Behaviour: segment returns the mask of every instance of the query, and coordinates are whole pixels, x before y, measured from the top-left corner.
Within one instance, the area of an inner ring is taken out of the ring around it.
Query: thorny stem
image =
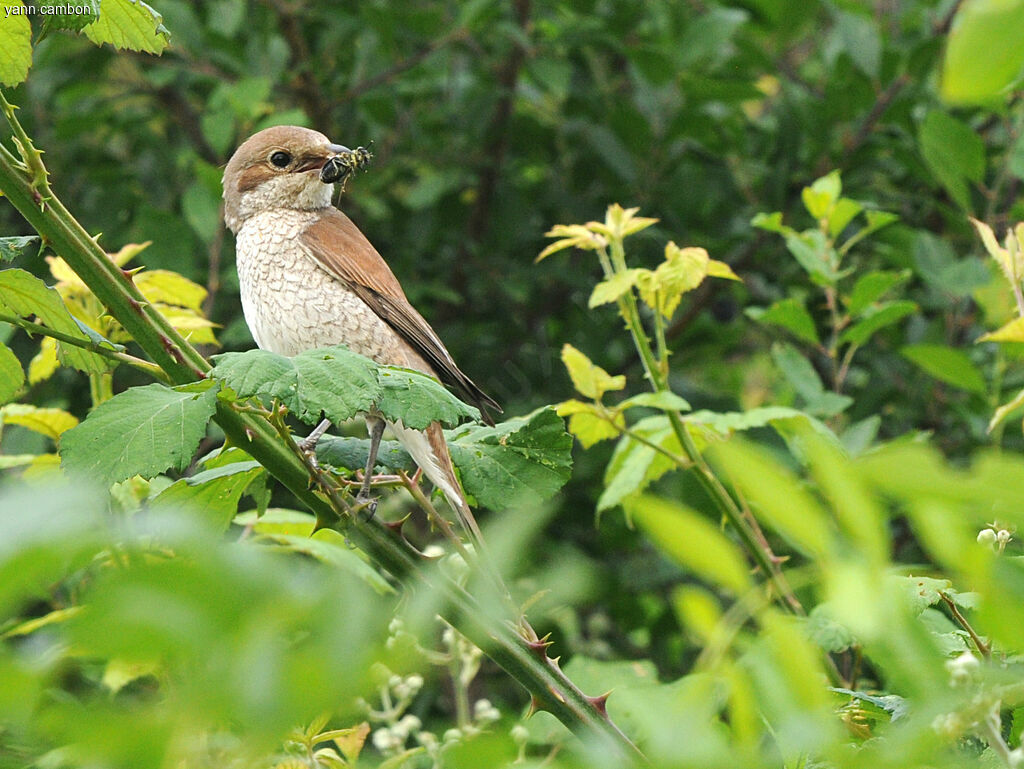
[[[124,363],[145,372],[156,379],[165,383],[169,381],[163,370],[155,364],[124,352],[106,347],[89,339],[78,338],[73,336],[27,320],[19,317],[0,313],[0,321],[17,326],[28,332],[52,338],[56,340],[88,351],[117,362]]]
[[[641,752],[594,702],[569,680],[547,655],[537,653],[527,625],[499,620],[472,596],[382,525],[361,521],[337,490],[326,484],[327,499],[308,487],[311,478],[320,481],[307,459],[297,455],[293,439],[285,440],[268,420],[236,410],[232,405],[219,399],[214,418],[233,445],[242,447],[297,497],[316,517],[320,527],[331,527],[352,538],[374,563],[408,587],[435,593],[447,607],[441,611],[461,632],[529,691],[539,707],[546,709],[583,739],[593,740],[627,764],[648,763]],[[24,154],[21,162],[0,144],[0,189],[3,195],[61,256],[141,348],[165,372],[168,382],[186,384],[206,377],[211,366],[145,297],[51,192],[39,156],[16,119],[13,110],[0,93],[0,104]],[[39,205],[43,196],[36,188],[41,185],[47,197],[45,206]],[[30,174],[36,160],[39,166]]]
[[[946,593],[939,593],[940,596],[949,609],[954,618],[969,635],[980,653],[987,659],[991,659],[991,648],[977,633],[968,621],[959,610],[954,601]]]
[[[475,559],[470,556],[461,539],[455,533],[446,519],[436,509],[427,497],[418,483],[414,482],[403,469],[397,472],[403,487],[407,490],[419,506],[426,514],[428,518],[454,546],[468,563],[473,563]]]

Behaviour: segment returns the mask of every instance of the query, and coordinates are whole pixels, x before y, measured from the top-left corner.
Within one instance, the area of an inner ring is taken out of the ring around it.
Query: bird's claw
[[[374,518],[379,500],[375,497],[365,496],[361,493],[356,496],[357,507],[356,512],[361,517],[364,522],[369,522]]]

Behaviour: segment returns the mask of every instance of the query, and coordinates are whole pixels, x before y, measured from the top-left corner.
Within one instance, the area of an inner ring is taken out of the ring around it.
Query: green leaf
[[[80,12],[69,13],[49,14],[45,17],[37,42],[47,36],[50,32],[58,30],[65,30],[77,32],[95,20],[100,12],[101,0],[82,0],[78,2],[65,5],[70,9],[75,9]]]
[[[25,384],[25,374],[20,362],[11,350],[4,345],[0,345],[0,404],[6,404],[17,395]]]
[[[364,469],[369,455],[370,440],[351,437],[338,437],[326,435],[318,443],[316,448],[317,458],[322,465],[351,470]],[[396,471],[401,470],[413,471],[417,468],[415,462],[398,441],[384,440],[379,444],[377,464]]]
[[[27,13],[27,8],[21,0],[6,0],[1,11],[6,14],[0,27],[0,84],[12,87],[18,85],[26,79],[32,62],[31,28]]]
[[[858,278],[849,296],[845,301],[847,310],[852,316],[857,316],[881,298],[892,289],[909,278],[910,270],[897,271],[873,271],[865,273]]]
[[[697,576],[736,594],[742,594],[751,587],[748,566],[736,545],[705,517],[681,503],[649,495],[629,499],[624,505],[626,512],[671,559]]]
[[[41,323],[56,331],[87,341],[92,341],[72,317],[57,291],[48,287],[39,279],[24,270],[16,269],[0,270],[0,304],[12,314],[22,317],[38,316]],[[69,365],[88,373],[104,373],[110,370],[110,364],[107,359],[74,346],[58,344],[62,359]]]
[[[621,437],[605,470],[603,490],[597,504],[597,509],[599,513],[614,507],[630,496],[646,488],[649,484],[677,466],[671,459],[648,444],[653,444],[676,456],[681,456],[682,448],[667,417],[662,414],[640,420],[631,426],[631,432],[648,442],[643,443],[627,435]]]
[[[225,531],[238,511],[238,507],[242,494],[265,470],[255,461],[233,463],[201,472],[187,478],[180,479],[169,486],[152,499],[151,507],[163,506],[171,510],[193,510],[207,520],[216,531]]]
[[[907,300],[899,300],[868,309],[863,315],[861,320],[846,330],[841,336],[841,341],[859,345],[863,345],[873,334],[885,327],[893,324],[905,317],[915,312],[918,308],[915,302]]]
[[[819,344],[820,340],[813,319],[802,303],[796,299],[790,298],[775,303],[766,309],[760,308],[749,308],[746,313],[750,317],[759,322],[778,326],[784,328],[803,341],[813,344]]]
[[[214,236],[221,225],[220,196],[216,194],[205,184],[201,180],[197,180],[187,188],[182,197],[182,211],[187,222],[204,241],[210,241]]]
[[[641,393],[625,400],[619,404],[618,408],[623,409],[638,406],[661,409],[667,411],[691,411],[691,406],[686,400],[672,392],[667,391]]]
[[[153,8],[141,0],[101,0],[100,17],[83,28],[84,34],[96,45],[110,44],[116,48],[159,54],[166,48],[169,42],[170,32],[162,25],[162,16]]]
[[[957,254],[947,240],[925,231],[919,231],[914,235],[913,248],[913,257],[916,268],[922,277],[934,288],[951,297],[966,297],[978,290],[993,284],[993,276],[984,260],[976,257],[963,257]]]
[[[1024,66],[1024,48],[1020,44],[1024,36],[1024,0],[973,0],[960,6],[951,28],[942,74],[941,95],[947,101],[955,103],[982,103],[994,100],[1019,77]]]
[[[571,345],[567,343],[562,348],[561,357],[576,390],[585,397],[599,400],[605,392],[620,390],[625,387],[626,379],[624,375],[611,376],[602,368],[592,363],[586,355]]]
[[[615,273],[609,278],[597,284],[594,288],[588,302],[588,307],[592,309],[599,306],[616,301],[630,290],[636,283],[641,270],[637,269],[628,269],[622,272]]]
[[[787,344],[774,344],[771,353],[773,359],[786,378],[805,402],[807,410],[815,415],[827,417],[839,413],[849,407],[853,402],[851,398],[825,389],[819,376],[810,361],[792,346]]]
[[[839,279],[835,266],[838,262],[838,258],[834,251],[828,243],[823,233],[817,230],[810,230],[803,233],[795,233],[786,236],[785,240],[787,248],[797,261],[816,283],[823,285],[832,285]]]
[[[782,223],[782,212],[774,212],[770,214],[762,213],[756,214],[751,221],[752,226],[787,237],[799,234],[794,229]]]
[[[829,432],[827,428],[804,412],[793,408],[778,406],[756,408],[743,412],[716,412],[701,410],[684,417],[685,421],[710,428],[720,435],[727,436],[737,431],[744,431],[772,425],[777,422],[796,419],[806,421],[822,430]]]
[[[949,579],[942,579],[920,576],[909,576],[890,575],[888,578],[890,582],[897,584],[909,600],[910,606],[915,613],[921,613],[927,608],[940,602],[942,593],[948,591],[953,587]]]
[[[105,487],[136,475],[151,477],[170,468],[182,470],[188,465],[216,408],[217,388],[212,386],[202,393],[178,392],[157,383],[142,387],[134,387],[97,406],[81,424],[64,434],[61,441],[62,466],[69,472],[94,479]]]
[[[849,224],[863,209],[863,205],[856,201],[846,198],[840,198],[836,203],[829,217],[829,233],[832,238],[837,238],[845,229]]]
[[[819,604],[808,614],[806,629],[808,637],[825,651],[831,653],[841,652],[850,647],[856,640],[849,628],[837,621],[833,616],[827,604]]]
[[[495,510],[507,508],[511,503],[534,504],[550,498],[566,483],[571,474],[573,439],[566,432],[564,423],[551,408],[542,408],[528,415],[507,420],[493,427],[482,425],[468,425],[446,433],[453,462],[459,470],[463,486],[482,506]]]
[[[479,410],[462,402],[433,377],[417,371],[390,366],[378,368],[378,380],[381,393],[376,403],[377,408],[384,416],[393,421],[400,420],[407,428],[424,429],[437,420],[447,427],[452,427],[467,419],[479,419]]]
[[[39,242],[39,236],[16,236],[14,237],[0,237],[0,262],[8,262],[17,259],[29,246],[33,246]]]
[[[966,353],[960,350],[938,344],[918,344],[905,346],[900,350],[901,354],[933,377],[954,386],[974,393],[983,394],[987,393],[987,386],[984,376]]]
[[[736,486],[751,503],[756,516],[765,521],[801,551],[820,559],[831,552],[833,535],[827,514],[798,477],[758,446],[734,438],[723,444],[717,444],[709,452],[713,462]]]
[[[835,442],[812,430],[810,424],[799,425],[796,431],[801,442],[802,452],[821,493],[830,506],[840,527],[847,535],[849,541],[857,546],[861,558],[875,570],[881,571],[891,550],[891,543],[886,516],[868,485],[852,463]]]
[[[844,50],[859,69],[870,78],[878,78],[882,55],[882,42],[877,23],[869,15],[844,12],[836,13],[835,28]]]
[[[338,424],[360,413],[368,412],[381,395],[376,363],[341,346],[307,351],[291,358],[256,349],[240,353],[226,353],[212,357],[215,364],[210,376],[223,382],[242,398],[278,399],[299,419],[308,424],[318,423],[322,412],[332,423]]]
[[[394,587],[369,563],[351,545],[343,536],[332,530],[325,529],[311,534],[316,519],[310,516],[304,516],[311,521],[308,525],[309,531],[302,534],[294,534],[281,531],[268,531],[265,526],[256,539],[263,548],[303,554],[355,576],[371,587],[380,595],[392,595],[396,592]]]
[[[878,696],[848,689],[829,687],[830,691],[848,695],[856,699],[873,705],[889,713],[892,721],[905,716],[910,712],[910,703],[904,698],[897,695],[890,695]]]
[[[935,177],[955,201],[965,210],[971,210],[969,182],[979,183],[985,174],[985,150],[983,142],[973,129],[944,112],[933,110],[927,115],[920,128],[919,139],[921,151],[927,165]]]

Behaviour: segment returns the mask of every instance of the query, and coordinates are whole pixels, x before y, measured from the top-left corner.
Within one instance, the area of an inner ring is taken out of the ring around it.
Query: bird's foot
[[[316,452],[316,440],[312,441],[307,438],[299,441],[297,445],[300,451],[306,456],[309,463],[314,470],[319,469],[319,464]]]
[[[375,515],[378,503],[378,499],[362,492],[356,496],[356,514],[365,522],[371,521]]]

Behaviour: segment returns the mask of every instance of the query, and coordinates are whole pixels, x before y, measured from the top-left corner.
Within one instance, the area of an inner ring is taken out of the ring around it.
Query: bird
[[[440,380],[464,400],[477,407],[485,424],[495,424],[488,410],[501,413],[501,406],[461,371],[435,331],[410,302],[387,262],[346,214],[331,204],[336,181],[343,182],[362,157],[317,131],[300,126],[275,126],[259,131],[240,144],[223,169],[224,220],[236,239],[236,263],[244,318],[258,347],[288,357],[313,349],[342,344],[377,363],[414,369]],[[370,482],[383,430],[388,427],[434,486],[441,490],[474,540],[481,534],[457,479],[440,423],[434,422],[424,430],[409,429],[398,420],[386,420],[378,413],[366,414],[371,442],[363,483],[357,500],[371,505]],[[330,423],[324,419],[300,445],[310,452]]]

